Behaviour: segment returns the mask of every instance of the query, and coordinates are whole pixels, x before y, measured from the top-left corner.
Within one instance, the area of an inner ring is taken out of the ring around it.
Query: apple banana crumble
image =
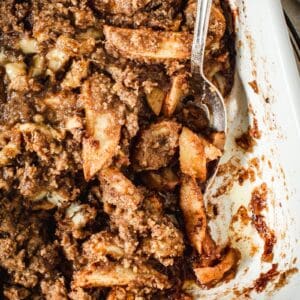
[[[194,0],[104,0],[3,0],[0,4],[0,201],[0,299],[7,299],[187,299],[193,299],[185,290],[186,282],[193,281],[203,287],[210,287],[233,275],[238,261],[238,252],[229,246],[222,248],[215,243],[210,234],[202,192],[212,168],[223,152],[224,133],[213,131],[200,102],[196,100],[189,63],[196,5]],[[205,74],[225,96],[230,92],[233,80],[234,59],[230,23],[224,2],[215,0],[213,4],[206,47]]]

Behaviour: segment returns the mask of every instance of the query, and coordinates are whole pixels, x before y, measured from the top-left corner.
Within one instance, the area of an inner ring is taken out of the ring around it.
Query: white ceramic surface
[[[300,131],[299,123],[300,117],[300,83],[279,0],[230,0],[232,8],[236,11],[237,45],[237,71],[234,89],[227,104],[229,135],[226,147],[226,153],[222,160],[223,164],[231,160],[238,170],[241,166],[248,168],[252,159],[256,157],[259,161],[259,168],[255,169],[256,175],[255,182],[246,181],[241,185],[234,179],[230,173],[217,177],[212,189],[206,199],[207,203],[218,205],[219,216],[209,222],[213,237],[220,243],[224,245],[230,240],[233,246],[241,251],[242,257],[236,278],[209,290],[203,290],[193,286],[188,287],[197,295],[197,299],[248,299],[243,293],[238,296],[244,289],[253,287],[255,281],[261,274],[270,270],[273,264],[278,264],[279,273],[295,268],[300,269]],[[275,231],[277,240],[274,250],[274,260],[270,263],[261,262],[261,256],[264,244],[251,222],[244,226],[242,222],[236,222],[231,226],[232,217],[241,205],[247,208],[250,217],[249,203],[253,189],[263,182],[267,184],[269,190],[267,203],[269,208],[263,212],[268,227]],[[257,293],[254,288],[250,295],[250,299],[274,299],[279,300],[300,299],[300,274],[296,273],[282,289],[274,287],[280,276],[274,278],[274,283],[270,282],[262,293]],[[252,153],[245,153],[235,145],[235,137],[246,131],[249,125],[253,127],[255,119],[262,135]],[[236,181],[232,186],[227,184],[227,192],[218,197],[213,197],[219,188],[232,180]],[[249,82],[257,81],[259,93],[255,93]],[[253,256],[253,249],[258,249]]]

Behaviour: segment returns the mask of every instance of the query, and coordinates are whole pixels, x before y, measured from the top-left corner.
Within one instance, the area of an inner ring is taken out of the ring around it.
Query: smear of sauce
[[[266,288],[267,284],[279,275],[279,273],[277,269],[278,268],[278,264],[272,264],[272,268],[268,271],[265,273],[261,273],[259,278],[254,282],[254,286],[253,288],[259,293],[260,293]]]
[[[249,134],[249,129],[248,131],[242,134],[238,137],[235,140],[236,144],[245,151],[248,152],[252,152],[254,147],[256,144],[256,142],[254,138]]]
[[[255,93],[258,94],[259,92],[259,90],[256,80],[252,80],[254,81],[248,82],[248,83]]]
[[[272,266],[267,272],[263,273],[261,273],[257,279],[253,282],[252,286],[245,288],[241,291],[235,291],[236,296],[245,296],[246,298],[250,298],[250,293],[255,290],[258,293],[262,293],[266,288],[269,283],[274,282],[274,290],[276,290],[280,289],[286,285],[291,277],[299,271],[297,268],[292,268],[288,270],[284,271],[278,271],[278,264],[272,264]]]
[[[273,250],[274,246],[277,241],[274,231],[269,228],[266,223],[265,218],[261,213],[266,208],[266,204],[268,193],[267,185],[264,183],[257,188],[253,190],[251,199],[250,204],[250,208],[252,212],[252,222],[258,232],[260,236],[264,241],[264,251],[262,255],[262,260],[266,262],[271,262],[273,259]]]
[[[218,197],[227,193],[231,190],[235,182],[242,186],[247,179],[251,182],[255,182],[256,178],[256,174],[260,174],[260,163],[259,158],[254,158],[249,161],[249,167],[244,167],[239,164],[241,164],[240,160],[236,157],[232,157],[229,161],[221,165],[218,170],[217,176],[224,176],[223,182],[221,186],[217,190],[213,196],[214,197]]]
[[[261,137],[261,131],[260,131],[258,126],[258,122],[256,118],[254,118],[253,121],[253,125],[248,127],[248,128],[247,132],[242,133],[240,136],[235,139],[236,144],[245,151],[248,152],[253,152],[254,145],[255,147],[256,145],[256,139],[260,139]]]
[[[290,278],[291,277],[299,271],[297,268],[292,268],[280,274],[279,280],[278,281],[275,286],[276,289],[279,289],[285,286],[288,282]]]
[[[241,291],[236,291],[234,292],[237,297],[243,296],[247,298],[251,298],[250,297],[251,292],[255,290],[258,293],[262,293],[270,282],[274,281],[279,275],[280,274],[277,269],[278,268],[278,264],[272,264],[272,267],[265,273],[261,273],[259,276],[253,283],[250,287],[245,288]]]
[[[251,220],[251,219],[248,214],[246,207],[242,205],[243,206],[240,206],[236,213],[232,218],[232,223],[234,223],[240,220],[244,225],[248,225],[248,224]]]

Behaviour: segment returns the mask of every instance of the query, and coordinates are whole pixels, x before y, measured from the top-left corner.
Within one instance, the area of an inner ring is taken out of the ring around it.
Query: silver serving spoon
[[[211,10],[212,0],[197,0],[197,9],[192,48],[191,61],[191,69],[193,81],[199,88],[199,92],[201,95],[201,100],[202,106],[207,115],[208,119],[210,122],[210,126],[213,130],[226,133],[227,129],[226,113],[224,100],[221,94],[218,90],[206,77],[203,70],[204,58],[206,41]],[[217,172],[219,161],[215,166],[213,174],[210,177],[206,185],[206,190],[213,180]]]

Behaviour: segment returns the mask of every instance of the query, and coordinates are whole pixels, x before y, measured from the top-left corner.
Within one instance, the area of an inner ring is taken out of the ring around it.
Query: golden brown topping
[[[71,88],[76,88],[80,86],[83,79],[87,77],[88,73],[89,62],[85,60],[80,60],[78,61],[73,61],[72,65],[69,72],[66,75],[61,85],[64,89],[68,88],[73,89]]]
[[[21,136],[19,130],[16,128],[10,131],[6,132],[2,132],[0,136],[0,148],[1,146],[0,155],[0,166],[4,166],[9,163],[9,161],[15,157],[20,153],[21,149]],[[8,142],[6,141],[9,140]]]
[[[80,8],[73,8],[72,11],[74,15],[75,21],[75,25],[81,29],[85,29],[94,25],[95,25],[96,19],[92,11],[89,7],[86,6],[84,1],[82,1],[81,4]]]
[[[80,55],[90,54],[93,50],[95,46],[95,42],[94,38],[89,38],[83,39],[79,41],[68,37],[63,35],[62,35],[57,39],[55,47],[48,52],[46,56],[48,62],[48,66],[52,71],[56,72],[60,70],[67,62],[71,57],[82,56]]]
[[[124,289],[119,287],[120,288],[115,288],[111,289],[111,290],[108,295],[106,299],[107,300],[135,300],[136,297],[135,297],[133,293],[128,292]]]
[[[95,0],[95,8],[101,12],[112,14],[122,14],[130,16],[132,15],[139,10],[144,7],[149,3],[152,1],[150,0],[145,0],[127,1],[109,0],[107,1]]]
[[[5,68],[7,76],[10,81],[10,83],[9,87],[11,90],[22,91],[26,90],[28,87],[28,80],[27,75],[26,64],[22,62],[17,62],[13,63],[9,63],[5,65]]]
[[[85,108],[89,110],[100,111],[104,110],[114,101],[114,96],[112,92],[113,86],[111,79],[107,76],[101,73],[95,73],[87,79],[83,84],[81,88],[81,94],[80,96]]]
[[[142,131],[138,140],[135,150],[133,158],[135,170],[156,170],[169,164],[175,153],[177,151],[179,135],[179,131],[181,127],[179,124],[173,121],[163,121],[150,125],[150,127]]]
[[[46,300],[57,299],[62,299],[60,300],[67,299],[67,289],[63,278],[59,278],[54,281],[50,280],[46,280],[42,281],[41,285],[41,289],[43,294],[44,295]]]
[[[133,185],[131,181],[124,176],[118,169],[109,168],[100,172],[99,178],[103,192],[103,196],[102,201],[106,203],[112,204],[117,206],[125,208],[130,207],[137,207],[143,199],[143,196],[139,190]]]
[[[1,0],[0,5],[0,272],[0,296],[12,299],[60,299],[87,300],[107,298],[111,300],[166,299],[192,299],[183,290],[183,283],[193,268],[200,281],[209,287],[220,279],[231,276],[238,256],[217,246],[210,234],[200,187],[204,187],[213,165],[210,161],[220,159],[224,145],[224,133],[211,133],[208,118],[200,103],[201,97],[195,97],[190,74],[190,59],[196,1],[168,0],[55,0],[15,1]],[[225,19],[220,0],[214,0],[208,34],[204,68],[206,76],[226,95],[230,91],[234,74],[228,24]],[[269,255],[274,241],[272,231],[267,231],[263,217],[257,210],[254,202],[251,207],[257,220],[255,224],[268,240],[265,253]]]
[[[143,241],[142,246],[143,251],[147,254],[152,256],[158,260],[162,264],[166,266],[174,265],[174,258],[181,256],[183,252],[184,248],[181,234],[175,226],[166,218],[161,222],[151,225],[151,236]]]
[[[109,256],[115,259],[119,259],[125,256],[125,252],[122,246],[122,242],[118,236],[106,231],[102,231],[102,232],[92,235],[89,240],[86,241],[83,245],[83,253],[85,257],[90,263],[93,262],[105,261],[105,256]]]
[[[91,37],[84,39],[83,39],[79,41],[63,35],[62,35],[57,39],[56,44],[56,48],[64,53],[65,53],[71,57],[81,55],[88,54],[92,52],[94,48],[95,44],[95,40]]]
[[[134,294],[135,293],[131,293],[125,290],[124,288],[119,287],[117,288],[112,288],[107,297],[106,300],[135,300],[136,298]]]

